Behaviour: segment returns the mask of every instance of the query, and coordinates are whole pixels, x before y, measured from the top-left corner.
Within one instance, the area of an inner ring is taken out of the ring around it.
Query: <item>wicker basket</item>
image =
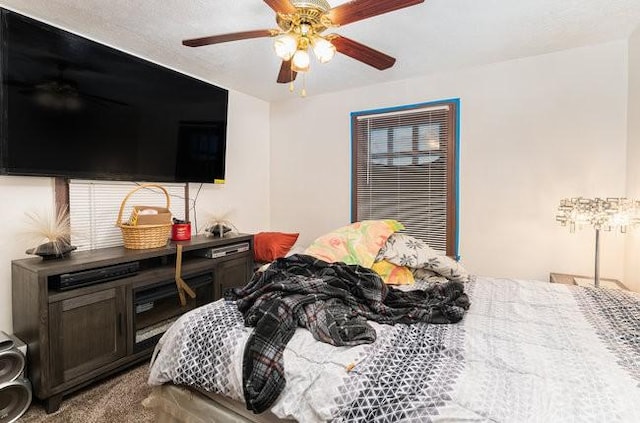
[[[167,244],[171,231],[172,223],[147,225],[131,225],[121,220],[125,205],[130,196],[140,189],[152,187],[158,188],[164,192],[166,199],[166,208],[170,209],[170,198],[166,189],[160,185],[150,184],[144,184],[137,187],[127,194],[121,204],[116,224],[121,229],[125,248],[134,249],[145,249],[163,247]]]

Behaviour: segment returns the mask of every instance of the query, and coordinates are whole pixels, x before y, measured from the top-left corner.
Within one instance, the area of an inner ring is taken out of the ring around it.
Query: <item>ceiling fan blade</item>
[[[264,2],[276,12],[284,14],[292,14],[296,12],[296,8],[293,6],[289,0],[264,0]]]
[[[407,7],[419,4],[424,2],[424,0],[388,0],[384,1],[376,0],[354,0],[335,7],[327,11],[327,15],[331,20],[333,24],[340,25],[344,25],[361,20]]]
[[[291,70],[291,60],[285,61],[283,59],[281,66],[278,76],[277,81],[279,83],[288,83],[296,79],[297,72]]]
[[[183,40],[182,44],[189,47],[196,47],[239,40],[249,39],[254,38],[269,37],[277,35],[280,31],[272,29],[265,29],[261,30],[255,30],[232,33],[218,35],[199,38]]]
[[[383,53],[345,37],[335,34],[333,34],[327,37],[336,48],[337,51],[354,59],[369,65],[380,70],[384,70],[392,67],[395,63],[396,59]]]

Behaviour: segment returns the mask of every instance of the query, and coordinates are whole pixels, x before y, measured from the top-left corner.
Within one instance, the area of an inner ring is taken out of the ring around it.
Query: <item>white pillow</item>
[[[406,266],[415,269],[424,269],[432,271],[445,277],[450,280],[464,282],[468,281],[469,275],[465,268],[458,262],[438,251],[431,248],[423,241],[409,235],[398,233],[394,233],[389,238],[378,254],[376,260],[380,260],[384,259],[394,264],[401,266]]]

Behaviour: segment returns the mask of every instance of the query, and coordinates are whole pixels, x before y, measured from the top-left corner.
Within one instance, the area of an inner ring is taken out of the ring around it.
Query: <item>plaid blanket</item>
[[[454,323],[460,321],[470,304],[460,282],[452,282],[431,286],[426,290],[402,291],[386,286],[375,272],[360,266],[341,263],[328,263],[307,255],[295,255],[290,257],[277,260],[263,273],[255,275],[245,287],[233,289],[226,293],[227,300],[236,300],[238,309],[243,314],[246,326],[256,326],[245,347],[243,362],[243,387],[247,408],[257,413],[265,411],[275,402],[285,385],[283,361],[283,351],[298,326],[307,328],[317,340],[338,346],[349,346],[375,342],[376,333],[366,320],[371,320],[385,324],[425,322],[430,323]]]

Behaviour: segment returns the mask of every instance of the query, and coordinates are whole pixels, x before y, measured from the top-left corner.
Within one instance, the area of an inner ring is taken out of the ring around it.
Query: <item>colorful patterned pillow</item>
[[[391,234],[405,228],[402,224],[395,220],[364,220],[335,230],[318,238],[306,249],[304,253],[328,262],[343,262],[347,264],[357,264],[369,268],[373,265],[376,256]]]
[[[386,260],[394,264],[401,266],[406,266],[410,268],[430,270],[451,280],[463,282],[468,281],[469,275],[465,268],[458,262],[440,252],[431,248],[423,241],[411,236],[404,234],[393,234],[381,249],[376,259],[379,260]]]
[[[416,281],[411,270],[405,266],[399,266],[384,260],[373,263],[371,269],[380,275],[384,282],[391,285],[407,285],[412,284]]]

